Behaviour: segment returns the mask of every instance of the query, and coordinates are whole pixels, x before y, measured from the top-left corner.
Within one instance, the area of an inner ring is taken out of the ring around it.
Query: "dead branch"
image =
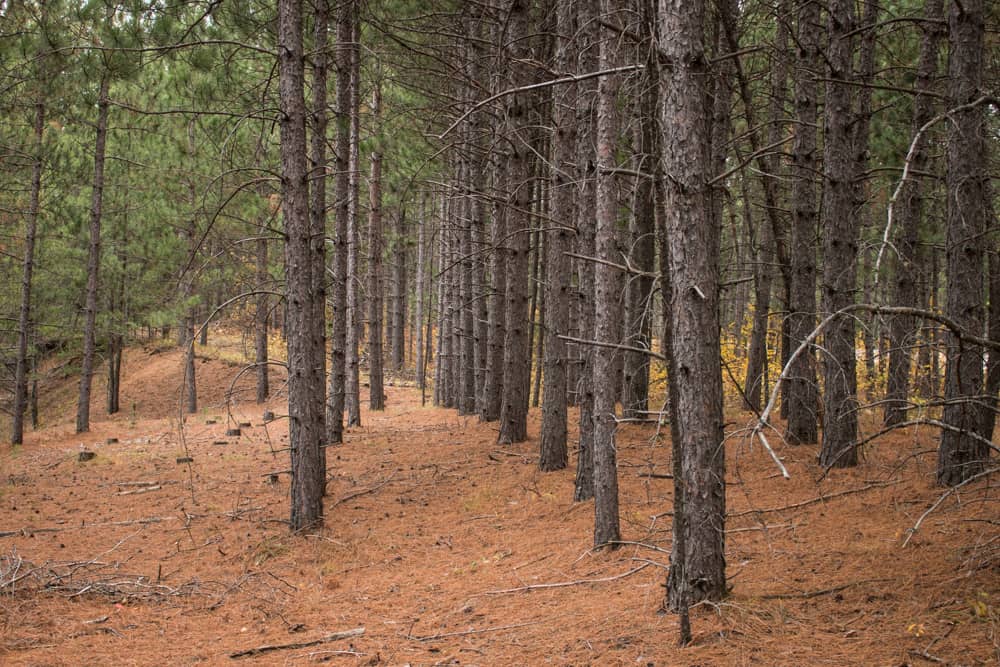
[[[793,593],[779,593],[760,596],[760,599],[773,600],[796,599],[811,599],[817,597],[842,591],[852,587],[870,583],[884,583],[892,580],[888,578],[877,578],[875,579],[867,579],[850,582],[836,586],[812,591]]]
[[[349,638],[363,635],[365,631],[365,627],[359,627],[353,629],[329,634],[321,638],[315,640],[274,645],[265,645],[245,650],[230,654],[230,659],[236,659],[254,656],[275,651],[300,649]]]
[[[369,494],[374,493],[392,481],[395,475],[395,472],[388,476],[385,480],[373,487],[356,491],[348,494],[333,503],[331,507],[339,505],[355,498]]]
[[[823,495],[796,503],[777,507],[762,509],[752,509],[734,513],[728,513],[727,517],[732,518],[751,515],[780,512],[799,508],[836,498],[863,492],[869,490],[899,484],[901,481],[880,482],[872,483],[865,486],[834,493],[827,495]]]
[[[105,522],[75,525],[62,527],[54,527],[32,528],[27,526],[17,530],[9,531],[0,531],[0,538],[15,536],[28,536],[32,534],[43,533],[63,532],[64,531],[113,526],[123,526],[152,524],[167,521],[175,520],[177,517],[168,516],[164,517],[151,517],[135,520],[123,521]]]
[[[950,488],[943,494],[938,499],[935,503],[922,514],[914,525],[907,532],[907,536],[900,548],[906,547],[913,535],[920,527],[926,518],[932,513],[951,495],[967,484],[993,473],[1000,471],[1000,467],[995,467],[981,472]]]
[[[414,641],[425,642],[445,638],[472,635],[505,630],[535,625],[540,622],[526,622],[508,625],[461,631],[422,636],[417,636],[407,635],[407,639]]]
[[[159,485],[155,485],[151,486],[142,486],[135,489],[118,492],[116,495],[121,496],[140,494],[160,490],[162,487]]]
[[[525,591],[566,587],[594,583],[603,583],[623,579],[636,573],[648,567],[650,563],[645,563],[624,573],[608,577],[576,580],[564,582],[560,582],[537,584],[513,588],[488,591],[483,594],[487,595],[499,595]]]

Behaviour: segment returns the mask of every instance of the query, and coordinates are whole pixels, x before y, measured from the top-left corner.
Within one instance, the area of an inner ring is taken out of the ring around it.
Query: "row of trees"
[[[185,410],[197,410],[194,351],[203,323],[222,306],[254,333],[258,401],[268,397],[268,327],[280,322],[286,336],[292,467],[291,526],[296,530],[322,522],[326,446],[343,441],[344,426],[360,423],[361,366],[368,368],[370,408],[384,406],[383,370],[433,379],[434,402],[497,424],[501,443],[525,441],[529,402],[541,403],[540,469],[565,469],[576,450],[575,500],[595,499],[595,544],[612,546],[620,539],[614,437],[618,421],[669,418],[674,452],[675,518],[668,605],[674,609],[725,595],[723,372],[742,406],[757,412],[764,445],[776,427],[789,444],[820,443],[819,461],[828,468],[858,463],[860,411],[881,410],[887,429],[929,420],[941,428],[937,480],[956,485],[987,471],[1000,371],[993,334],[1000,325],[1000,279],[990,178],[997,135],[993,16],[981,0],[905,2],[683,2],[522,0],[492,4],[278,0],[278,4],[95,2],[79,6],[52,1],[3,3],[3,188],[4,250],[0,268],[12,289],[2,295],[14,443],[21,441],[40,357],[59,348],[81,374],[77,429],[89,427],[90,379],[98,355],[108,358],[109,388],[116,388],[123,343],[140,332],[175,333],[186,354]],[[569,441],[570,406],[579,408],[578,441]],[[771,420],[779,398],[786,429]]]

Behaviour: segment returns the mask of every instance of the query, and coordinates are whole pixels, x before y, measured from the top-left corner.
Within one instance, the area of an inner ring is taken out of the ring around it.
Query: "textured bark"
[[[546,253],[547,275],[545,301],[547,335],[545,339],[544,358],[545,385],[542,403],[542,419],[539,470],[550,471],[566,468],[568,461],[567,430],[567,367],[569,363],[568,346],[561,336],[570,335],[571,267],[567,252],[571,251],[576,219],[575,195],[576,191],[573,175],[573,160],[576,149],[576,86],[571,84],[554,90],[552,121],[554,130],[551,144],[551,220],[547,234]],[[572,37],[576,30],[575,9],[577,3],[572,0],[558,0],[556,6],[556,29],[557,39],[555,63],[557,72],[566,73],[576,70],[575,41]]]
[[[506,209],[501,205],[499,196],[494,199],[491,218],[491,243],[492,249],[490,270],[492,291],[490,296],[486,374],[483,407],[481,419],[487,422],[499,420],[503,393],[503,365],[504,343],[506,331],[506,282],[507,236]],[[493,167],[494,189],[500,189],[502,177],[499,168]]]
[[[594,394],[593,415],[594,427],[593,467],[595,507],[594,540],[595,546],[620,541],[618,482],[615,440],[617,392],[613,381],[615,351],[603,349],[594,353],[593,372]],[[596,231],[595,240],[596,257],[612,263],[620,257],[616,232],[618,207],[613,171],[616,166],[615,153],[618,127],[616,105],[619,82],[619,75],[601,77],[598,84],[597,135]],[[619,343],[618,326],[622,312],[617,284],[617,269],[605,263],[598,263],[595,269],[595,340],[610,344]],[[611,35],[604,35],[600,41],[600,69],[605,70],[615,66],[617,52]],[[609,16],[611,8],[609,0],[601,0],[602,16]]]
[[[896,212],[894,277],[892,303],[896,306],[917,308],[920,304],[918,286],[920,259],[918,253],[919,233],[925,210],[925,191],[923,176],[928,164],[928,148],[925,140],[920,140],[910,161],[911,174],[904,184],[897,201]],[[885,426],[892,426],[905,420],[909,396],[909,385],[912,354],[911,347],[915,344],[918,325],[916,318],[899,315],[888,317],[889,360],[884,420]],[[914,87],[918,92],[913,101],[911,132],[915,133],[934,116],[935,103],[932,95],[940,43],[945,31],[940,22],[943,14],[942,0],[926,0],[924,4],[924,17],[929,21],[922,25],[923,34],[919,60]]]
[[[746,374],[743,386],[750,409],[759,410],[763,407],[763,396],[767,387],[767,332],[769,320],[772,285],[772,272],[769,268],[777,257],[776,247],[780,239],[776,239],[775,230],[779,225],[769,220],[769,224],[760,225],[757,229],[755,250],[757,261],[754,271],[754,303],[753,324],[748,349]],[[780,19],[776,26],[775,45],[770,68],[770,100],[768,113],[769,129],[766,144],[773,145],[781,139],[785,131],[784,116],[788,74],[788,23]],[[777,158],[767,158],[762,161],[762,181],[768,218],[776,220],[779,182],[781,165]],[[744,192],[745,205],[749,211],[749,187],[744,173],[742,185]],[[779,11],[783,11],[786,5],[783,1],[779,6]]]
[[[788,324],[790,349],[797,349],[812,331],[816,323],[816,270],[817,196],[814,178],[818,166],[816,132],[818,119],[817,104],[820,89],[814,79],[820,74],[819,32],[820,28],[820,4],[812,0],[807,0],[798,11],[798,56],[794,73],[795,137],[792,149],[792,174],[795,178],[791,192],[792,223],[790,249],[791,278]],[[787,406],[787,441],[792,444],[815,443],[818,439],[818,394],[815,353],[811,348],[799,356],[790,368],[784,402]]]
[[[650,349],[653,314],[653,273],[655,266],[655,244],[653,186],[650,178],[638,178],[635,184],[629,234],[630,265],[646,275],[628,275],[625,318],[626,343],[635,348]],[[634,107],[634,167],[639,172],[652,173],[655,160],[656,104],[657,86],[654,63],[647,60],[647,68],[637,82],[640,87],[639,98]],[[645,417],[649,398],[650,356],[640,352],[625,352],[624,356],[622,405],[624,417]],[[644,24],[652,22],[652,15],[644,18]],[[645,53],[652,53],[651,45],[646,45]],[[641,3],[646,9],[651,9],[648,3]]]
[[[414,327],[415,339],[415,369],[417,385],[423,394],[426,382],[426,363],[424,333],[425,303],[426,299],[425,258],[427,214],[426,195],[420,209],[420,216],[417,222],[417,255],[415,271],[415,302]]]
[[[255,303],[254,324],[256,376],[256,403],[264,403],[268,398],[270,393],[269,378],[268,347],[268,329],[270,302],[269,295],[262,292],[256,296]],[[256,241],[255,270],[256,285],[259,290],[264,290],[270,278],[268,270],[268,241],[265,234],[269,233],[263,223],[258,229],[259,236]]]
[[[401,208],[395,218],[396,223],[393,236],[392,320],[390,330],[390,368],[397,373],[402,370],[404,363],[404,343],[406,326],[407,276],[406,210]]]
[[[474,266],[472,240],[472,219],[475,203],[469,188],[471,177],[471,165],[466,158],[463,182],[464,195],[461,204],[462,214],[458,231],[460,260],[460,297],[461,365],[458,405],[459,415],[476,415],[475,352],[474,322],[475,316],[475,296]],[[466,144],[466,152],[470,152],[470,145]]]
[[[311,231],[308,209],[308,175],[306,159],[306,111],[303,91],[304,71],[301,0],[279,0],[277,30],[280,115],[282,206],[285,229],[285,264],[287,303],[289,445],[291,461],[290,526],[294,532],[321,525],[323,516],[321,472],[317,471],[321,461],[322,420],[312,393],[324,381],[319,372],[321,350],[315,349],[313,287]]]
[[[360,139],[360,23],[357,17],[357,0],[349,0],[343,11],[351,10],[351,37],[349,41],[349,98],[348,185],[346,293],[345,376],[345,410],[347,414],[346,423],[348,427],[361,425],[360,406],[360,381],[359,340],[363,318],[359,298],[358,276],[359,272],[360,233],[359,227]]]
[[[528,104],[532,98],[527,95],[512,95],[507,98],[505,115],[510,141],[507,170],[510,181],[507,208],[507,221],[509,230],[506,296],[506,336],[504,345],[503,390],[498,441],[502,443],[518,443],[527,439],[528,394],[530,387],[530,324],[528,317],[530,287],[528,283],[531,221],[529,215],[532,194],[530,148],[527,144]],[[523,36],[510,44],[508,57],[511,64],[511,84],[517,86],[531,83],[525,64],[532,56],[529,40],[523,38],[528,32],[529,5],[525,0],[512,0],[508,19],[508,32],[512,35]]]
[[[596,208],[595,158],[593,148],[596,142],[595,118],[596,114],[597,84],[593,79],[578,83],[577,156],[578,205],[577,210],[577,254],[593,258],[595,251],[595,231],[593,223],[593,212]],[[594,435],[593,406],[594,399],[593,374],[594,347],[578,346],[579,353],[577,400],[579,408],[579,438],[574,493],[574,501],[581,501],[594,497],[593,460]],[[578,70],[582,72],[596,71],[598,65],[598,39],[595,6],[587,2],[578,4]],[[595,319],[594,300],[594,262],[580,260],[577,265],[578,277],[578,338],[593,340]]]
[[[858,232],[857,213],[854,208],[854,182],[857,175],[852,150],[852,129],[855,119],[852,110],[852,90],[847,82],[852,78],[852,39],[849,35],[855,26],[853,0],[832,0],[828,10],[828,32],[830,41],[826,59],[828,67],[824,114],[823,258],[822,307],[824,314],[833,313],[854,303],[857,272]],[[857,464],[857,398],[855,317],[840,317],[829,324],[823,336],[824,391],[823,396],[823,433],[819,462],[824,466],[847,467]]]
[[[385,399],[383,384],[383,269],[382,260],[384,239],[382,217],[382,157],[380,149],[376,148],[370,155],[368,253],[368,346],[369,368],[369,406],[371,410],[385,410]],[[377,118],[380,112],[381,94],[377,84],[373,94],[372,113]]]
[[[29,199],[29,207],[25,222],[25,238],[18,323],[18,336],[15,372],[15,387],[11,442],[15,445],[23,444],[24,416],[28,401],[28,382],[29,360],[28,339],[32,324],[31,306],[35,248],[39,212],[43,162],[43,135],[45,124],[45,108],[44,97],[35,102],[33,125],[34,151]]]
[[[101,248],[101,227],[103,207],[104,173],[108,123],[110,74],[106,69],[102,75],[98,99],[98,114],[94,154],[94,172],[90,212],[88,257],[85,296],[82,359],[76,422],[76,433],[89,431],[90,421],[90,401],[95,349],[97,298]]]
[[[979,106],[954,113],[948,127],[947,162],[947,299],[945,313],[968,332],[981,332],[984,324],[983,240],[986,229],[984,198],[987,174],[985,152],[983,108]],[[983,391],[983,354],[980,348],[967,342],[959,343],[949,336],[945,380],[943,421],[955,429],[943,429],[939,448],[937,480],[940,485],[955,486],[985,469],[990,456],[989,446],[974,437],[981,428],[981,406],[973,399]],[[949,104],[954,107],[972,102],[980,93],[983,67],[984,7],[982,0],[966,0],[961,3],[951,3],[948,18],[950,51],[948,64],[949,84]]]
[[[671,324],[672,385],[675,390],[679,461],[675,484],[675,530],[666,606],[682,611],[700,600],[719,600],[726,594],[724,535],[725,511],[725,452],[723,444],[721,354],[719,334],[718,293],[719,274],[718,261],[720,232],[710,216],[713,191],[710,185],[709,95],[705,87],[710,81],[704,43],[704,5],[676,0],[659,0],[660,55],[670,66],[660,68],[662,153],[665,222],[669,243],[668,265],[672,287]]]

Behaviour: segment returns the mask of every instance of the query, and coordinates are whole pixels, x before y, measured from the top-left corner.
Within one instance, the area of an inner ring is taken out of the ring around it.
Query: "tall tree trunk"
[[[553,137],[551,142],[550,195],[552,199],[551,218],[546,238],[547,280],[545,284],[545,301],[547,334],[545,338],[544,359],[545,385],[542,404],[542,419],[539,470],[548,471],[564,469],[568,463],[567,429],[567,367],[569,363],[567,344],[562,337],[570,334],[571,266],[567,253],[571,251],[576,218],[575,196],[576,190],[573,175],[573,160],[576,149],[576,85],[570,84],[556,89],[553,98]],[[566,73],[574,71],[576,66],[575,41],[572,37],[576,30],[575,12],[576,4],[573,0],[556,0],[556,71]]]
[[[487,355],[487,361],[482,420],[487,422],[499,420],[503,393],[503,367],[504,343],[506,331],[507,235],[507,215],[498,195],[494,200],[491,218],[491,245],[492,249],[490,269],[491,285],[489,312],[489,333]],[[499,166],[494,165],[492,170],[494,190],[502,190],[506,181]]]
[[[368,300],[369,338],[368,343],[370,396],[369,405],[371,410],[385,410],[385,398],[383,386],[383,265],[382,258],[384,239],[382,217],[382,156],[380,148],[376,147],[372,152],[370,158],[369,202],[368,289]],[[381,92],[377,83],[373,92],[372,113],[377,120],[380,113],[381,103]]]
[[[315,358],[317,380],[312,389],[310,398],[315,402],[313,409],[318,435],[325,443],[326,429],[325,423],[327,378],[326,368],[326,246],[327,210],[326,188],[328,163],[326,147],[328,119],[327,94],[329,11],[328,0],[315,0],[311,3],[313,8],[313,39],[311,60],[313,64],[312,99],[311,119],[312,123],[309,184],[310,205],[309,210],[310,231],[309,246],[312,280],[310,296],[313,311],[309,335],[313,338],[311,345]],[[322,493],[326,496],[326,448],[319,447],[319,462],[315,470]]]
[[[987,176],[983,109],[979,106],[952,113],[949,128],[947,150],[948,175],[946,184],[948,196],[947,229],[947,291],[946,314],[967,333],[977,335],[984,329],[983,246],[986,223],[983,204]],[[985,469],[990,455],[989,445],[975,437],[981,428],[981,408],[976,399],[983,391],[983,356],[981,347],[965,341],[957,341],[949,334],[945,380],[943,422],[951,427],[942,431],[938,457],[937,482],[950,487],[959,484]],[[971,103],[980,95],[983,68],[984,4],[981,0],[966,0],[949,4],[949,104],[955,107]]]
[[[395,225],[393,245],[393,270],[392,321],[390,339],[390,353],[391,367],[394,372],[398,373],[402,370],[404,363],[405,307],[407,296],[406,273],[406,209],[401,206],[395,219]]]
[[[423,392],[426,382],[425,369],[426,359],[424,351],[424,320],[426,292],[425,265],[426,229],[428,215],[426,195],[424,195],[417,224],[417,255],[415,271],[415,307],[414,322],[415,346],[415,372],[417,387]]]
[[[643,274],[628,276],[625,322],[627,343],[634,348],[651,349],[651,329],[653,317],[653,273],[655,266],[655,243],[653,182],[647,178],[637,178],[633,196],[633,211],[630,223],[630,264]],[[651,173],[657,157],[654,153],[656,124],[656,82],[655,63],[649,58],[644,71],[638,81],[640,88],[638,99],[634,105],[634,140],[635,148],[634,165],[637,172]],[[625,352],[624,357],[623,386],[623,417],[643,418],[648,407],[650,362],[649,355],[639,352]],[[648,15],[643,17],[643,25],[648,33],[653,20],[651,3],[641,3]],[[656,53],[648,43],[643,55]]]
[[[257,289],[262,291],[255,297],[255,312],[254,316],[256,379],[256,403],[263,403],[269,398],[270,392],[269,380],[268,337],[268,329],[270,302],[269,295],[263,292],[271,279],[268,270],[268,241],[266,237],[268,231],[266,225],[261,224],[258,228],[258,237],[256,241],[255,266],[255,274]]]
[[[577,130],[577,163],[578,201],[576,225],[577,233],[577,254],[593,258],[596,245],[593,213],[596,209],[595,153],[596,135],[597,84],[593,79],[578,83]],[[579,439],[574,491],[574,501],[582,501],[594,497],[594,390],[593,379],[594,347],[582,344],[577,350],[580,358],[577,395],[579,408],[578,432]],[[599,57],[596,7],[591,2],[578,3],[577,17],[579,46],[578,53],[578,72],[591,72],[597,70]],[[592,340],[595,335],[595,267],[592,261],[581,260],[578,264],[578,337],[585,340]]]
[[[95,346],[98,279],[100,264],[102,208],[103,202],[105,155],[108,126],[110,73],[105,69],[102,75],[98,99],[98,113],[94,157],[94,173],[90,213],[89,242],[83,337],[83,348],[76,422],[76,433],[90,431],[90,402]]]
[[[798,14],[798,56],[794,72],[795,136],[792,152],[792,174],[795,178],[791,191],[792,222],[790,251],[791,281],[788,323],[790,349],[797,349],[814,329],[816,322],[816,269],[817,197],[815,179],[818,165],[816,131],[818,119],[817,104],[819,89],[815,79],[819,74],[820,58],[819,46],[820,18],[820,4],[814,0],[808,0],[800,6]],[[815,353],[811,347],[793,361],[786,385],[787,423],[786,439],[792,444],[815,443],[818,439],[818,394]]]
[[[924,214],[925,192],[923,178],[928,162],[927,144],[922,139],[916,146],[910,162],[911,175],[907,179],[897,199],[895,241],[896,256],[893,269],[894,283],[893,305],[914,308],[920,306],[918,285],[920,258],[918,254],[919,233]],[[888,318],[889,348],[889,361],[884,422],[886,426],[893,426],[905,420],[908,405],[910,374],[912,355],[911,347],[916,341],[918,323],[915,317],[894,314]],[[916,92],[910,131],[914,134],[933,117],[935,109],[933,90],[937,69],[940,42],[945,31],[941,23],[943,12],[943,0],[925,0],[923,34],[915,84]]]
[[[18,336],[15,372],[15,388],[11,443],[15,445],[23,444],[24,422],[24,415],[28,400],[29,352],[28,340],[32,325],[31,303],[35,248],[39,212],[43,162],[43,144],[45,121],[45,107],[44,98],[40,96],[34,105],[34,151],[29,199],[29,207],[25,222],[25,239],[22,269],[21,294],[18,323]]]
[[[349,0],[342,10],[351,12],[351,37],[348,42],[350,55],[350,74],[348,96],[350,103],[350,124],[348,142],[347,247],[347,297],[344,369],[344,408],[347,413],[347,426],[361,426],[361,372],[358,350],[362,319],[361,308],[358,298],[358,259],[361,243],[359,203],[361,171],[361,113],[361,22],[358,18],[356,0]]]
[[[854,206],[854,181],[857,176],[852,151],[852,130],[854,119],[850,81],[852,77],[852,32],[855,26],[853,0],[832,0],[828,10],[828,31],[830,42],[827,51],[828,79],[824,106],[823,214],[824,218],[822,304],[824,313],[834,313],[854,303],[857,271],[858,228]],[[847,467],[857,464],[857,398],[855,318],[843,315],[831,322],[823,334],[824,355],[823,434],[819,463],[824,466]]]
[[[594,542],[596,546],[620,541],[618,482],[615,437],[617,392],[613,381],[615,351],[604,348],[594,355],[593,372],[594,396],[593,412],[594,426],[593,466],[595,507]],[[603,76],[598,83],[597,138],[596,231],[595,246],[597,258],[606,262],[615,262],[620,256],[617,240],[617,218],[618,206],[613,172],[617,166],[615,156],[618,127],[616,105],[619,86],[619,75]],[[595,268],[595,340],[608,344],[619,343],[617,328],[622,312],[617,284],[617,269],[601,261]],[[607,71],[616,65],[615,36],[603,35],[600,41],[600,68]],[[608,0],[601,0],[601,15],[610,21],[612,3]]]
[[[780,225],[772,223],[757,227],[756,265],[754,271],[754,306],[753,325],[748,349],[746,378],[743,384],[750,409],[761,410],[763,405],[763,396],[767,383],[767,342],[772,286],[772,272],[770,268],[777,255],[776,249],[780,241],[776,236],[776,228]],[[776,21],[775,48],[771,55],[770,75],[769,130],[767,137],[767,145],[774,145],[783,138],[785,130],[785,101],[787,93],[789,32],[787,20]],[[781,161],[776,158],[767,158],[762,161],[762,180],[768,219],[777,219],[778,190],[780,182]],[[749,187],[743,174],[744,206],[749,209]],[[782,16],[787,16],[787,0],[781,0],[777,7]]]
[[[672,66],[660,69],[663,178],[665,189],[666,232],[669,238],[668,264],[673,295],[671,307],[671,353],[674,372],[670,382],[675,389],[680,461],[679,474],[675,476],[675,502],[675,532],[666,606],[683,611],[696,601],[721,599],[726,591],[724,538],[725,508],[725,453],[723,435],[718,299],[720,229],[713,227],[710,174],[709,91],[704,88],[711,82],[704,44],[704,5],[680,0],[660,0],[659,8],[661,57]]]
[[[316,348],[313,276],[308,184],[306,132],[306,109],[304,95],[304,64],[302,34],[302,0],[279,0],[277,23],[281,153],[282,207],[286,235],[285,260],[287,303],[289,445],[291,460],[291,480],[290,527],[295,532],[323,524],[322,480],[324,472],[317,471],[321,463],[322,419],[314,395],[325,379],[319,374],[322,350]]]
[[[530,386],[530,324],[528,317],[529,287],[528,283],[531,221],[529,216],[532,192],[531,151],[527,145],[528,105],[530,97],[526,94],[508,96],[505,115],[510,142],[507,170],[510,179],[507,209],[507,221],[510,234],[507,270],[506,311],[507,318],[504,351],[503,394],[498,441],[502,443],[518,443],[527,439],[528,394]],[[508,35],[520,36],[508,46],[512,85],[521,86],[531,83],[526,67],[532,55],[529,40],[524,37],[528,32],[529,5],[525,0],[512,0],[509,14]]]

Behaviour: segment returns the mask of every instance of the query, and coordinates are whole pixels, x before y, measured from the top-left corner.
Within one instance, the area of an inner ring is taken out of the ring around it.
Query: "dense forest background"
[[[658,423],[671,434],[675,509],[667,606],[676,610],[725,596],[725,413],[742,409],[756,414],[751,435],[785,475],[775,444],[814,445],[824,469],[857,465],[866,445],[893,429],[928,423],[940,431],[935,481],[953,488],[995,473],[993,433],[1000,376],[1000,242],[995,205],[998,91],[997,7],[981,0],[906,2],[574,2],[565,0],[476,3],[379,1],[0,2],[0,229],[0,349],[4,412],[13,444],[47,417],[36,409],[38,380],[53,372],[80,376],[77,431],[89,430],[94,368],[108,372],[107,412],[118,412],[122,349],[135,342],[172,339],[186,352],[182,411],[198,412],[196,357],[220,323],[242,336],[258,401],[287,392],[291,461],[291,527],[296,531],[322,523],[327,449],[361,421],[360,401],[384,408],[384,382],[413,381],[435,403],[496,424],[503,445],[526,440],[529,405],[542,407],[539,469],[577,467],[574,500],[595,499],[594,544],[614,547],[620,540],[615,432],[621,422]],[[861,433],[858,415],[877,414],[885,429]],[[579,439],[567,439],[570,407],[579,409]],[[272,386],[273,365],[287,366],[288,385]]]

